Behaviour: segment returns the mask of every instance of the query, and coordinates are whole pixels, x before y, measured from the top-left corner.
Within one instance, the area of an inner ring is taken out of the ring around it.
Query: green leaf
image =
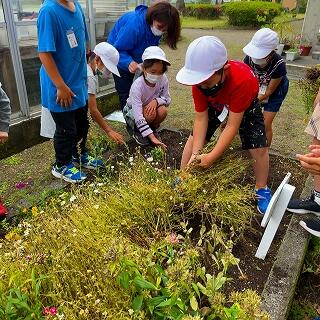
[[[132,309],[136,312],[140,311],[141,308],[143,303],[143,296],[141,295],[139,295],[135,297],[132,303]]]
[[[136,276],[133,281],[139,288],[145,289],[153,291],[158,290],[156,286],[150,282],[146,280],[142,277],[140,276]]]
[[[159,296],[155,297],[149,300],[147,304],[149,306],[155,307],[159,305],[159,304],[165,300],[166,300],[166,297],[162,296]]]
[[[121,273],[118,277],[120,284],[123,288],[128,289],[129,287],[129,280],[130,282],[129,273],[125,271]]]
[[[194,283],[192,283],[192,286],[198,297],[200,298],[200,294],[198,286]]]
[[[194,297],[196,296],[192,296],[190,299],[190,305],[193,310],[196,311],[198,310],[198,303],[196,298]]]
[[[168,288],[162,288],[161,291],[162,295],[167,298],[171,297],[172,293],[171,292]]]
[[[177,299],[176,297],[171,297],[171,298],[167,300],[160,303],[157,307],[160,307],[158,308],[163,307],[172,306],[176,303]]]

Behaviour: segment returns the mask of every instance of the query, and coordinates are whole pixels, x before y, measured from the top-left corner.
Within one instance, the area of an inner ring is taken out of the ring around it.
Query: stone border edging
[[[276,259],[273,265],[262,293],[262,308],[269,313],[271,320],[286,320],[288,315],[303,264],[309,240],[309,234],[303,230],[299,223],[301,216],[293,215],[291,219],[287,230],[277,254]],[[300,197],[303,198],[309,195],[313,187],[312,177],[310,175],[306,180],[305,185]]]

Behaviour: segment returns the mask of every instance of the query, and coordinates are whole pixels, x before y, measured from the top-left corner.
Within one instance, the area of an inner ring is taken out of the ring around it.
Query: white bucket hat
[[[151,46],[146,48],[142,56],[142,61],[144,61],[150,59],[155,59],[160,60],[165,62],[169,65],[171,65],[169,61],[167,59],[165,53],[160,47],[156,46]]]
[[[120,75],[117,66],[119,62],[119,53],[113,46],[106,42],[102,42],[98,44],[97,44],[94,49],[93,51],[96,55],[100,57],[105,67],[114,74],[120,77]]]
[[[224,45],[217,37],[211,36],[204,36],[194,40],[189,46],[186,53],[185,59],[185,63],[184,67],[180,70],[176,76],[176,80],[181,83],[187,85],[195,85],[200,83],[206,80],[210,77],[217,71],[221,69],[227,62],[227,51]]]
[[[249,43],[243,48],[243,52],[251,58],[260,59],[267,57],[272,51],[276,49],[278,44],[279,44],[279,39],[278,34],[274,31],[268,28],[262,28],[256,32]]]

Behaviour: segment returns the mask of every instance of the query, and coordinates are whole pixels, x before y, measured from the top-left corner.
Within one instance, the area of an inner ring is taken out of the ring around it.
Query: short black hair
[[[157,59],[146,59],[145,61],[144,59],[143,66],[145,69],[148,68],[152,67],[153,64],[157,62],[161,62],[163,67],[162,72],[165,73],[167,71],[168,67],[168,63],[164,61]]]

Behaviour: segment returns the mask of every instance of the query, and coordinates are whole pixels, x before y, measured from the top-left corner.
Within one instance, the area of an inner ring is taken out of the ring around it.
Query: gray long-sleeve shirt
[[[154,87],[148,86],[145,81],[143,76],[141,76],[135,80],[131,87],[129,97],[127,103],[132,106],[134,118],[137,127],[144,138],[154,132],[152,130],[149,126],[143,115],[143,108],[148,104],[154,99],[156,99],[159,106],[162,105],[168,106],[171,102],[171,98],[169,92],[168,77],[164,74],[160,81],[158,81]]]
[[[11,114],[10,101],[5,92],[1,87],[1,82],[0,84],[0,132],[7,132],[9,131],[10,115]]]

